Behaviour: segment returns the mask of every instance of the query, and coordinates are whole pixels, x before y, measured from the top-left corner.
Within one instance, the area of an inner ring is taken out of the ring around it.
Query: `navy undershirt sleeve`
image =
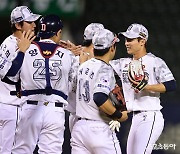
[[[176,82],[175,80],[169,80],[171,81],[163,82],[163,83],[166,89],[166,92],[175,91],[177,87]]]
[[[18,52],[17,56],[16,57],[12,62],[12,66],[11,67],[7,73],[6,76],[15,76],[21,67],[24,59],[24,55],[26,55],[22,52]]]
[[[94,93],[93,98],[94,101],[98,107],[99,107],[107,101],[108,97],[108,95],[104,93],[100,92],[96,92],[98,93]]]

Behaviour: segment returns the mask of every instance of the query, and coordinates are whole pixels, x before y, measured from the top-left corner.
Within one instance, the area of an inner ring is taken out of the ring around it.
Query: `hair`
[[[92,44],[92,40],[83,40],[82,45],[86,47],[88,47]]]
[[[15,23],[11,23],[11,20],[10,22],[11,26],[11,30],[14,34],[15,31],[17,31],[17,29],[15,25]],[[16,24],[20,24],[21,28],[23,26],[24,22],[25,21],[22,21]]]
[[[137,40],[138,38],[138,42],[144,38],[138,37]],[[147,46],[147,42],[146,40],[145,47],[146,49]]]
[[[110,48],[109,46],[109,48],[101,49],[95,49],[94,47],[94,56],[104,56],[107,52],[108,54],[108,52]]]

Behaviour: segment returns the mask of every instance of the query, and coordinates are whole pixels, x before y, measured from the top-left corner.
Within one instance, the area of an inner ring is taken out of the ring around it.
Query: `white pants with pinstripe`
[[[110,130],[109,125],[105,123],[102,121],[97,121],[81,119],[76,122],[74,126],[71,134],[72,138],[71,137],[72,154],[121,154],[121,150],[120,145],[115,132]]]
[[[18,111],[19,110],[18,106],[13,105],[9,105],[1,103],[0,104],[0,154],[11,154],[11,150],[13,145],[15,133],[17,121],[18,121],[18,116],[19,118]]]
[[[164,127],[164,119],[162,113],[159,111],[145,111],[147,112],[143,112],[136,114],[133,115],[132,122],[130,130],[128,137],[127,146],[127,154],[151,154],[155,143],[158,139],[161,134]]]

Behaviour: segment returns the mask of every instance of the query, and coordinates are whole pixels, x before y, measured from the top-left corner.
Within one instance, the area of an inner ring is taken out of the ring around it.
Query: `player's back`
[[[79,67],[78,74],[78,81],[76,97],[77,100],[76,111],[77,116],[84,118],[95,120],[99,120],[103,121],[107,119],[107,117],[104,113],[100,111],[98,107],[95,103],[93,99],[93,94],[97,92],[102,92],[108,95],[110,90],[115,87],[115,81],[113,73],[112,67],[106,63],[100,60],[93,58],[84,63]]]
[[[42,90],[48,88],[55,90],[60,91],[67,96],[68,92],[68,81],[72,67],[73,60],[71,54],[71,52],[51,42],[52,43],[41,42],[37,42],[34,44],[32,44],[25,54],[24,61],[21,69],[20,74],[22,85],[22,91],[42,89]],[[49,102],[58,100],[59,99],[58,95],[52,93],[52,95],[48,95],[42,94],[36,95],[36,94],[28,96],[28,98],[37,100],[42,101],[49,101]]]

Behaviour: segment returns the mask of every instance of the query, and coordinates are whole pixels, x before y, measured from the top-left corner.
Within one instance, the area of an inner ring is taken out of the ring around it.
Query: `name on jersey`
[[[97,87],[104,88],[106,88],[110,91],[111,90],[110,87],[102,84],[98,84]]]
[[[93,79],[94,75],[94,73],[91,69],[91,72],[89,68],[84,68],[83,70],[83,68],[79,70],[79,75],[83,75],[84,74],[88,76],[89,76],[90,79]]]
[[[7,60],[6,59],[2,59],[0,62],[0,69],[3,69],[5,64],[7,63]]]

